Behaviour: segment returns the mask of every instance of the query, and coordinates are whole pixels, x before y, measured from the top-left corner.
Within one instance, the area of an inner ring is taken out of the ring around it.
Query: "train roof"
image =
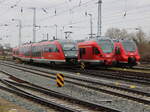
[[[89,41],[87,42],[91,41],[95,41],[96,42],[100,40],[109,40],[113,42],[113,40],[109,37],[96,37],[98,38],[94,38],[83,41],[84,42],[86,42]]]
[[[33,46],[45,44],[44,45],[51,43],[58,43],[56,42],[60,43],[71,42],[77,43],[76,42],[75,40],[67,39],[63,39],[59,40],[44,40],[37,42],[33,43],[35,42],[26,43],[22,44],[21,47],[28,46],[34,45]]]

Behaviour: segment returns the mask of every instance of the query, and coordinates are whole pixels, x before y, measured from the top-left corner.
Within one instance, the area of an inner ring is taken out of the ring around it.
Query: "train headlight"
[[[68,56],[66,53],[65,56]]]

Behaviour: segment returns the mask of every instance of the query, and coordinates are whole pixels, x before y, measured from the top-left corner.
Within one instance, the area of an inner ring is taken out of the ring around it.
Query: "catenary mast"
[[[101,17],[102,19],[101,14],[102,16],[101,11],[102,13],[101,8],[102,0],[99,0],[98,3],[98,23],[97,36],[100,37],[101,35],[102,23]]]

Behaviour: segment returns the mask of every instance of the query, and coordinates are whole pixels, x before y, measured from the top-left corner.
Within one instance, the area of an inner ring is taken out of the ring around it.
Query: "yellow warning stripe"
[[[64,84],[64,81],[63,81],[58,77],[57,76],[57,80],[61,81],[60,82]]]
[[[64,78],[59,74],[57,74],[57,79],[59,76],[60,80],[64,81]]]
[[[56,80],[59,85],[64,86],[64,85],[61,81],[57,79],[58,80]]]

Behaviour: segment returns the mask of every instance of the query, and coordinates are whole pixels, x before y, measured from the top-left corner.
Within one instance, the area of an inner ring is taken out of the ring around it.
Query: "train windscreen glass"
[[[136,50],[136,46],[134,42],[133,42],[125,41],[127,42],[122,42],[122,44],[125,50],[129,52],[134,52]]]
[[[76,42],[62,42],[64,43],[60,43],[62,44],[62,48],[64,52],[65,56],[69,57],[72,56],[70,57],[74,56],[77,56],[77,46]]]
[[[114,46],[114,45],[111,40],[99,40],[98,43],[103,51],[105,53],[109,53],[113,52]]]
[[[65,43],[62,45],[63,49],[64,50],[76,50],[76,44],[74,43]]]

